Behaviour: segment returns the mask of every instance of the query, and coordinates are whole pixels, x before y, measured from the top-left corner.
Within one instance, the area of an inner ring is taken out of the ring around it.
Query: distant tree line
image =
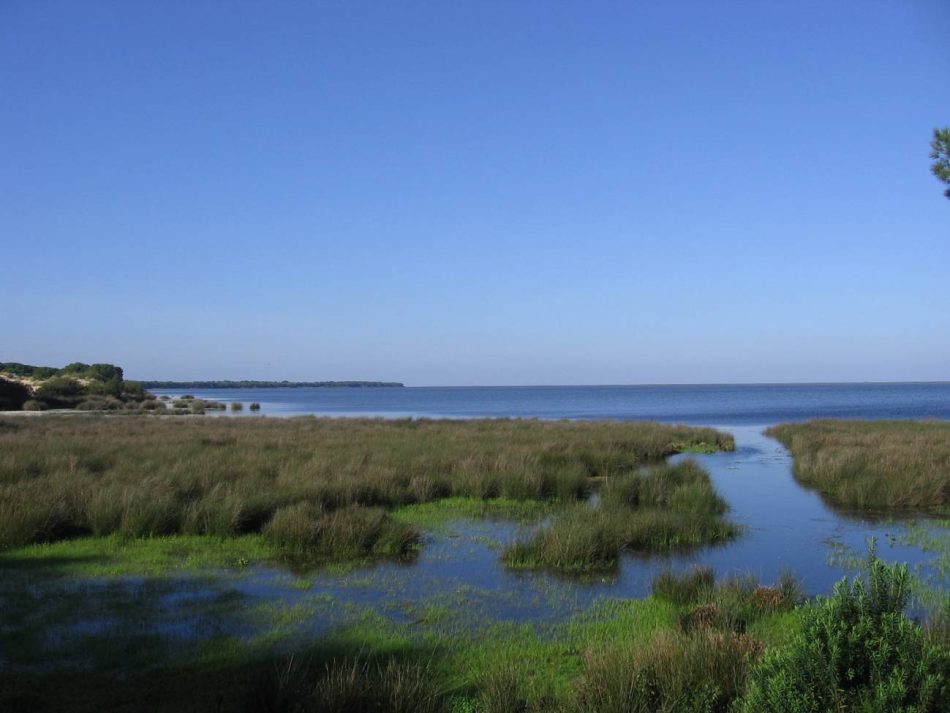
[[[212,380],[208,381],[144,381],[140,382],[144,389],[194,389],[285,388],[318,387],[336,388],[341,387],[366,387],[370,388],[389,387],[404,387],[404,383],[394,382],[366,381],[318,381],[314,382],[274,381],[242,380]]]

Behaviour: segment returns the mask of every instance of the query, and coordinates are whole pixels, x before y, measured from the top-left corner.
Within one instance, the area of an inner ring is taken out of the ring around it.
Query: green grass
[[[767,434],[779,440],[790,450],[794,459],[794,473],[799,482],[818,491],[835,506],[869,511],[920,512],[950,512],[950,423],[939,421],[871,421],[819,420],[797,424],[782,424],[768,429]]]
[[[530,500],[518,500],[511,498],[496,498],[484,499],[468,497],[448,497],[440,500],[401,506],[391,511],[393,519],[426,530],[441,528],[454,521],[461,520],[496,519],[523,522],[534,522],[556,510],[556,505],[548,501]]]
[[[594,572],[615,569],[621,551],[646,552],[664,551],[727,540],[737,534],[738,528],[723,518],[727,505],[716,493],[706,472],[691,460],[679,464],[654,466],[646,471],[606,480],[602,488],[599,506],[595,508],[585,504],[576,504],[567,509],[527,540],[514,543],[505,550],[504,559],[509,566],[525,569],[549,569],[570,572]]]
[[[281,559],[284,554],[258,533],[231,538],[189,535],[178,535],[150,538],[131,538],[115,535],[94,538],[88,537],[55,542],[34,544],[0,553],[0,572],[29,568],[67,576],[97,577],[130,575],[145,576],[172,575],[178,572],[197,572],[203,570],[221,568],[242,568],[252,564],[260,564]]]
[[[684,448],[734,447],[731,437],[712,430],[636,422],[547,422],[526,420],[438,421],[335,420],[310,418],[286,420],[172,419],[90,417],[89,418],[52,417],[0,423],[0,549],[87,536],[120,535],[136,539],[198,534],[221,538],[264,533],[271,542],[297,557],[308,554],[314,559],[361,557],[372,554],[405,555],[415,544],[419,536],[389,516],[391,511],[443,501],[474,513],[473,501],[486,502],[483,512],[508,510],[515,514],[584,501],[600,479],[617,480]]]

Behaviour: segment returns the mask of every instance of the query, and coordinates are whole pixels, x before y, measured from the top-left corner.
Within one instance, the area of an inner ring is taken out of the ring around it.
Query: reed
[[[664,551],[727,540],[737,534],[738,528],[723,517],[728,506],[715,491],[707,474],[695,462],[688,461],[675,465],[659,465],[642,472],[630,472],[613,476],[603,485],[599,506],[593,507],[586,503],[574,505],[527,540],[513,543],[505,550],[504,559],[509,566],[527,569],[541,568],[570,572],[587,572],[609,570],[616,567],[621,551],[648,552]]]
[[[794,461],[794,474],[802,484],[816,489],[835,506],[868,511],[950,511],[950,423],[939,421],[871,421],[817,420],[805,423],[777,425],[767,430],[767,434],[777,439],[791,451]]]
[[[134,537],[182,534],[229,536],[265,531],[273,521],[269,536],[290,546],[295,535],[321,553],[331,533],[350,532],[355,540],[340,550],[403,553],[414,544],[413,536],[379,513],[401,506],[458,497],[568,504],[583,501],[599,478],[613,480],[690,446],[732,447],[732,438],[713,430],[637,422],[547,422],[528,420],[431,421],[356,419],[158,419],[147,417],[44,417],[7,421],[0,431],[0,548],[86,535],[121,533]],[[365,527],[379,535],[368,546],[363,536]],[[650,495],[657,507],[666,507],[661,497]]]

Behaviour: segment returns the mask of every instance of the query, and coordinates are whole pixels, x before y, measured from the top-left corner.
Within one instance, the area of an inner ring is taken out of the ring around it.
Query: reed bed
[[[601,498],[596,508],[582,503],[573,506],[528,540],[514,543],[505,550],[504,559],[509,566],[531,569],[540,568],[572,572],[608,570],[617,566],[620,551],[653,552],[724,541],[738,533],[737,527],[723,518],[728,506],[715,491],[707,473],[691,460],[675,465],[661,464],[643,471],[608,480],[601,489]]]
[[[950,511],[950,422],[934,421],[876,421],[816,420],[805,423],[777,425],[767,430],[767,434],[781,441],[793,454],[795,477],[803,484],[816,489],[834,505],[858,510],[929,511]]]
[[[403,553],[419,536],[394,522],[387,511],[399,506],[457,497],[574,503],[586,499],[598,478],[613,482],[645,465],[684,450],[732,449],[732,437],[710,429],[637,422],[550,422],[530,420],[485,420],[463,421],[352,419],[177,419],[44,416],[40,418],[0,420],[0,548],[86,535],[144,537],[178,534],[229,536],[258,532],[288,548],[316,552]]]

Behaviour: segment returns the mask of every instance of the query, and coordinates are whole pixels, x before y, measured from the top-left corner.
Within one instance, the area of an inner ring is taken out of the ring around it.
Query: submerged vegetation
[[[603,506],[637,512],[639,517],[611,547],[657,548],[721,539],[727,527],[706,527],[725,507],[698,466],[661,467],[643,474],[638,469],[684,449],[733,448],[732,437],[713,430],[638,422],[436,421],[338,420],[309,418],[274,421],[255,419],[167,420],[48,417],[7,423],[0,431],[0,547],[8,548],[81,536],[159,537],[177,534],[228,537],[257,533],[295,557],[309,557],[316,561],[367,556],[405,556],[419,540],[418,529],[392,518],[391,510],[404,506],[461,497],[483,502],[499,499],[545,503],[551,508],[570,506],[592,510],[586,499],[601,480],[605,480]]]
[[[805,485],[816,489],[837,506],[866,510],[923,511],[950,511],[950,423],[942,421],[873,421],[817,420],[805,423],[785,424],[771,427],[766,433],[784,444],[793,453],[795,477]]]

